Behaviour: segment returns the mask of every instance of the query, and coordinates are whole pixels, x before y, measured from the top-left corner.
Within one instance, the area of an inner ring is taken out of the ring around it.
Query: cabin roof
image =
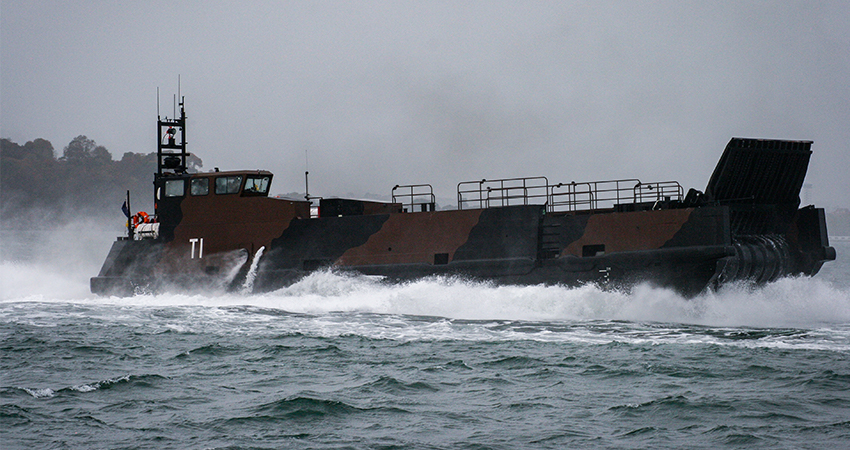
[[[240,175],[253,175],[270,176],[274,175],[270,172],[265,170],[234,170],[230,171],[222,171],[202,172],[191,174],[192,178],[203,177],[215,177],[219,176]]]

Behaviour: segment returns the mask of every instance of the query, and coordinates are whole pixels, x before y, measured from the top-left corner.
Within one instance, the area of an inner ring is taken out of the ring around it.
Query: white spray
[[[252,260],[251,265],[248,272],[244,283],[242,287],[242,294],[250,294],[253,290],[254,281],[256,277],[256,273],[259,262],[262,255],[265,247],[261,246],[257,251],[254,256]]]

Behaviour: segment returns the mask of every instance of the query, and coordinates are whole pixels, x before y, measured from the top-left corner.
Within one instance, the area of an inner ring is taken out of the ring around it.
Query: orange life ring
[[[133,216],[133,225],[134,227],[138,226],[139,223],[149,223],[149,217],[147,213],[142,211],[139,212]]]

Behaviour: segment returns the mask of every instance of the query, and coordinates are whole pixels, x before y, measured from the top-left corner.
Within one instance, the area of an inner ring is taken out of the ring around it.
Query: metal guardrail
[[[639,203],[652,201],[657,202],[675,199],[682,201],[684,194],[683,188],[677,181],[662,181],[664,182],[640,183],[634,187],[634,195],[635,203]]]
[[[547,177],[529,177],[525,178],[516,178],[462,182],[457,185],[458,203],[458,209],[473,208],[480,208],[501,207],[515,205],[545,204],[549,201],[548,182]]]
[[[458,202],[458,209],[480,209],[484,208],[534,204],[545,205],[548,212],[594,211],[613,208],[617,205],[682,200],[685,191],[677,181],[671,181],[644,183],[637,179],[629,179],[549,184],[547,177],[529,177],[461,182],[457,186]]]
[[[417,211],[417,205],[419,211],[435,211],[436,201],[431,184],[415,184],[413,185],[397,185],[393,187],[391,194],[393,203],[401,203],[406,212],[412,212]]]
[[[548,211],[552,212],[563,211],[571,211],[596,210],[615,207],[614,205],[633,201],[633,190],[636,185],[640,185],[640,179],[624,179],[622,180],[613,180],[586,182],[559,183],[550,187],[551,200]]]

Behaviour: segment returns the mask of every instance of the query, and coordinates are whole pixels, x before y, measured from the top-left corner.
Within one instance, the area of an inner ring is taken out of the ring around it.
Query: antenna
[[[309,172],[309,165],[308,152],[308,148],[305,147],[305,199],[309,201],[310,201],[309,190],[309,178],[308,180]]]
[[[160,96],[159,87],[157,87],[157,117],[159,121],[160,115]]]

